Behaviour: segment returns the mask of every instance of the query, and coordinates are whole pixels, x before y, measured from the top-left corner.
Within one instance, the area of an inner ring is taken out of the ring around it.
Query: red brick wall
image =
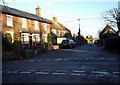
[[[50,31],[50,24],[47,24],[47,30],[48,31],[44,32],[44,23],[42,22],[38,22],[38,30],[35,30],[35,27],[34,20],[27,19],[26,22],[27,20],[26,24],[27,28],[22,28],[22,17],[19,17],[13,16],[12,20],[13,18],[13,27],[7,26],[7,18],[6,14],[2,14],[1,17],[2,15],[1,21],[2,19],[2,31],[5,35],[6,31],[10,31],[14,32],[14,36],[15,36],[15,33],[20,41],[20,29],[25,30],[39,31],[43,33],[41,34],[40,39],[43,44],[44,40],[44,34],[48,34]],[[12,38],[15,39],[14,37]]]

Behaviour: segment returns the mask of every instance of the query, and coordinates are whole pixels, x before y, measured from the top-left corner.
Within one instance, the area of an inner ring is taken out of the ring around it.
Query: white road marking
[[[81,76],[85,76],[87,74],[82,74],[76,73],[72,73],[69,75]]]
[[[104,76],[106,75],[99,74],[93,75],[93,74],[90,76]]]
[[[92,71],[92,73],[104,74],[110,74],[108,72],[96,71]]]
[[[115,74],[120,74],[120,72],[112,72]]]
[[[44,72],[34,72],[37,74],[48,74],[50,73]]]
[[[63,59],[55,59],[55,61],[61,61]]]
[[[19,73],[28,74],[32,72],[30,72],[21,72]]]
[[[5,72],[8,73],[18,73],[18,71],[7,71],[9,72]]]
[[[32,71],[30,72],[34,71],[38,71],[36,70],[25,70],[28,71]]]
[[[79,71],[78,69],[78,71],[74,71],[72,72],[77,72],[81,73],[82,72],[86,72],[83,70]]]
[[[68,73],[66,73],[51,73],[54,75],[64,75]]]
[[[69,72],[66,70],[54,70],[57,72]]]

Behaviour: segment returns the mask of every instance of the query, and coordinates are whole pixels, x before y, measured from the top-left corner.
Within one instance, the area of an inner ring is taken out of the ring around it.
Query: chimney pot
[[[53,17],[53,21],[57,22],[57,17]]]

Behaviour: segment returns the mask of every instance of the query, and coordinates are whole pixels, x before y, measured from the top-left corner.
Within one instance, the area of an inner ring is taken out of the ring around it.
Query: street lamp
[[[78,19],[79,25],[79,29],[78,36],[82,35],[80,33],[80,18]]]

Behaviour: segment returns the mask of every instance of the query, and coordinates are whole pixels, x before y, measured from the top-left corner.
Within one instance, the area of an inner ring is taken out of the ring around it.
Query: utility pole
[[[118,36],[120,36],[120,0],[118,3],[118,13],[117,20],[118,32]]]
[[[78,36],[82,35],[80,33],[80,17],[78,20],[79,25],[79,29]]]

